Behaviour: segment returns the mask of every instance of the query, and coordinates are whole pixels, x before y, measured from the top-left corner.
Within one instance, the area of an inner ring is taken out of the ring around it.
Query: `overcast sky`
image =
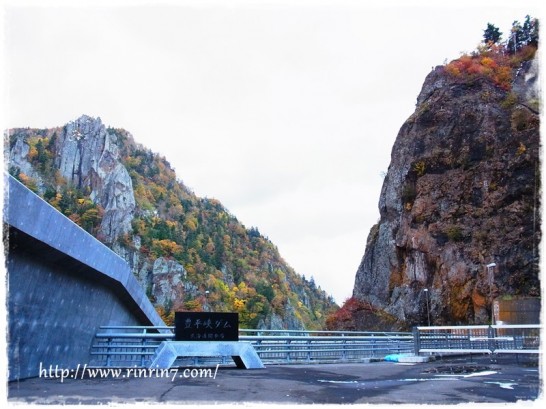
[[[477,47],[488,21],[507,33],[514,19],[523,21],[526,14],[539,17],[536,1],[456,1],[435,7],[434,2],[396,1],[376,3],[349,1],[187,1],[139,2],[115,1],[17,1],[4,1],[3,74],[3,128],[60,126],[84,114],[101,118],[107,126],[126,128],[136,141],[165,156],[177,172],[178,177],[199,196],[216,198],[247,227],[256,226],[277,245],[283,257],[299,274],[311,277],[340,303],[352,294],[355,274],[364,252],[368,231],[380,216],[377,207],[384,172],[388,169],[391,149],[399,128],[414,110],[416,97],[430,69]]]

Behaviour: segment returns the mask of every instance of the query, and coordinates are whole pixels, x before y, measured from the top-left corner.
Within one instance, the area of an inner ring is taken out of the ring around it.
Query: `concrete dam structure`
[[[72,368],[89,363],[91,346],[95,335],[101,325],[165,325],[153,307],[124,260],[107,247],[55,209],[11,176],[5,175],[5,206],[3,215],[4,231],[8,235],[6,245],[8,328],[8,380],[39,376],[41,368]]]

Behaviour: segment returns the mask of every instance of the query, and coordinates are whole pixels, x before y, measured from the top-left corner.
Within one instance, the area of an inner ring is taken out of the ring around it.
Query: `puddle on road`
[[[371,388],[377,388],[392,385],[396,383],[407,382],[446,381],[451,381],[455,378],[449,378],[407,378],[399,379],[377,380],[356,381],[356,380],[345,381],[339,380],[329,380],[321,379],[317,380],[317,382],[343,385],[347,385],[351,387],[355,387],[360,388],[364,387]]]
[[[513,386],[518,386],[518,384],[516,383],[504,382],[484,382],[488,384],[493,384],[498,385],[503,389],[508,389],[512,390],[514,389]]]
[[[413,378],[409,378],[382,380],[365,380],[361,381],[355,380],[334,380],[320,379],[316,382],[325,383],[345,385],[358,388],[365,387],[370,387],[377,388],[381,386],[391,385],[400,382],[415,382],[438,381],[450,381],[467,378],[476,377],[483,377],[497,374],[499,371],[493,371],[490,367],[474,365],[446,365],[430,368],[421,373],[431,375],[433,377]],[[512,383],[488,382],[498,384],[502,388],[511,388]],[[414,365],[412,362],[408,365]]]
[[[482,371],[484,372],[479,372],[467,374],[439,374],[433,375],[437,377],[456,378],[466,378],[484,376],[493,375],[499,373],[496,371]]]
[[[375,380],[360,381],[354,380],[334,380],[318,379],[316,382],[355,386],[360,387],[374,387],[383,386],[399,382],[416,382],[439,381],[452,381],[457,379],[487,376],[497,374],[498,371],[487,371],[470,373],[465,373],[435,374],[430,378],[412,378],[392,379],[379,381]],[[517,384],[512,383],[492,382],[486,382],[484,383],[498,384],[501,388],[514,389],[510,387]]]

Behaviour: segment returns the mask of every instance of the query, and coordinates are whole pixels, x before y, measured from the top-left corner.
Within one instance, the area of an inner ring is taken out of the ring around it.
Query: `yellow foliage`
[[[165,323],[166,325],[170,326],[174,325],[174,320],[175,312],[173,311],[167,312],[163,306],[156,306],[155,308],[158,314],[162,319]]]
[[[233,302],[233,307],[235,311],[240,312],[244,311],[245,309],[246,304],[246,300],[238,299],[240,298],[235,298]]]
[[[59,204],[61,199],[62,199],[62,195],[60,193],[56,193],[55,198],[51,199],[51,200],[49,203],[58,210],[61,211]]]
[[[197,219],[196,219],[193,217],[189,217],[184,223],[184,225],[187,229],[191,231],[195,231],[197,228]]]
[[[172,256],[182,251],[182,246],[178,244],[171,240],[166,239],[160,240],[152,239],[152,249],[156,254],[158,256],[166,255],[167,256]]]
[[[445,70],[451,75],[457,77],[461,75],[461,72],[459,68],[455,65],[451,63],[445,67]]]
[[[19,178],[22,183],[27,187],[34,192],[37,192],[38,188],[35,180],[27,175],[21,172],[19,175]]]
[[[202,307],[199,301],[197,300],[189,300],[184,303],[184,309],[188,311],[202,311]]]
[[[495,68],[497,65],[495,61],[492,58],[488,57],[483,57],[480,62],[483,66],[490,68]]]
[[[37,157],[38,156],[38,152],[36,148],[33,146],[31,146],[28,153],[27,158],[31,161]]]

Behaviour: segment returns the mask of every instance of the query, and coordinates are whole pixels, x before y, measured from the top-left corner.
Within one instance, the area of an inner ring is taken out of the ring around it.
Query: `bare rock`
[[[36,180],[39,190],[42,190],[43,184],[42,179],[38,172],[36,172],[32,165],[28,160],[28,155],[31,147],[27,144],[23,135],[22,135],[16,139],[15,143],[11,149],[9,153],[9,165],[18,168],[20,172]],[[43,193],[42,191],[39,193]]]
[[[155,259],[152,270],[152,295],[155,300],[155,304],[164,306],[168,304],[172,305],[176,305],[184,299],[185,287],[185,280],[187,273],[183,266],[172,260],[168,260],[162,257]]]
[[[64,127],[60,137],[56,140],[57,152],[56,164],[62,176],[70,183],[82,190],[88,189],[92,200],[104,207],[104,214],[101,225],[101,232],[106,242],[111,243],[122,235],[131,231],[131,224],[135,208],[135,202],[132,181],[126,169],[119,160],[119,155],[115,135],[109,134],[99,118],[94,118],[84,115]]]
[[[494,298],[503,295],[537,296],[540,292],[538,268],[538,247],[540,240],[539,187],[539,136],[537,62],[524,63],[517,75],[512,90],[518,101],[512,106],[506,103],[509,93],[483,78],[465,82],[452,79],[439,66],[428,75],[417,101],[416,111],[402,126],[393,147],[389,169],[384,181],[379,202],[380,222],[370,230],[364,255],[356,275],[353,296],[384,310],[397,318],[401,328],[427,323],[427,303],[432,322],[436,324],[467,323],[486,323],[491,315],[491,306]],[[497,263],[490,283],[486,264]]]

